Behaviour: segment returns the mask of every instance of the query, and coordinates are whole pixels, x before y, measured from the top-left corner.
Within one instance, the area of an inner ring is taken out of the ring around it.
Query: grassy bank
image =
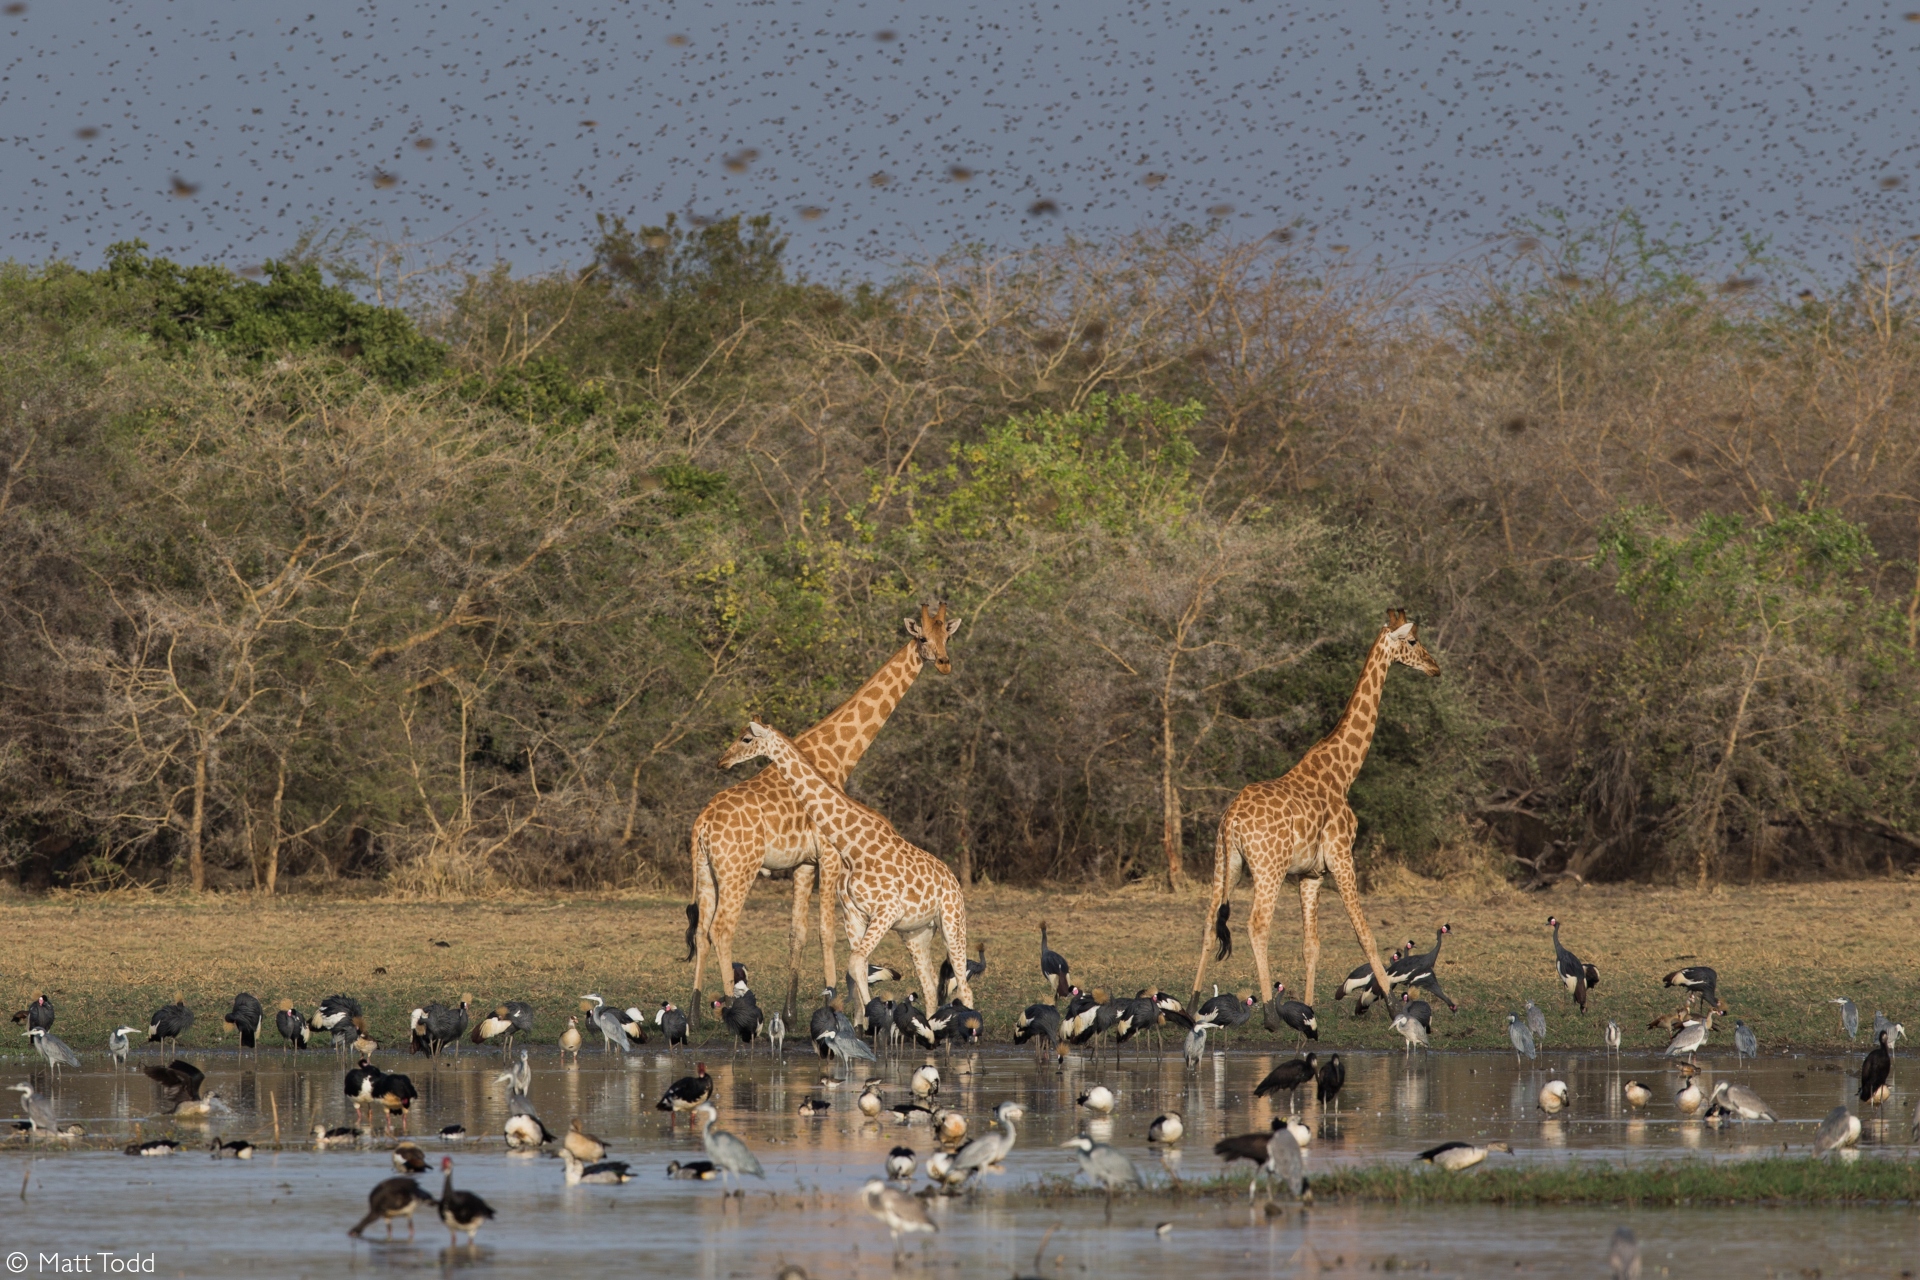
[[[1589,1162],[1487,1164],[1466,1173],[1450,1174],[1415,1162],[1347,1168],[1309,1175],[1314,1203],[1356,1202],[1419,1205],[1617,1205],[1621,1206],[1732,1205],[1906,1204],[1920,1200],[1920,1162],[1865,1158],[1850,1162],[1801,1156],[1715,1162],[1692,1160],[1630,1165]],[[1157,1186],[1154,1195],[1245,1197],[1248,1175],[1242,1173]],[[1043,1184],[1040,1194],[1103,1197],[1104,1193],[1083,1183],[1060,1180]]]
[[[140,1023],[177,988],[199,1015],[188,1046],[232,1046],[233,1034],[218,1021],[235,991],[250,990],[270,1007],[283,994],[305,1010],[334,990],[360,997],[381,1040],[400,1040],[408,1008],[425,1000],[528,998],[540,1011],[536,1041],[552,1042],[581,993],[593,990],[622,1003],[687,1002],[692,966],[683,962],[683,900],[502,898],[458,902],[117,895],[0,901],[0,934],[15,942],[0,989],[8,1013],[44,989],[60,1011],[56,1032],[87,1052],[118,1022]],[[1901,960],[1915,931],[1916,882],[1906,879],[1826,885],[1719,889],[1708,893],[1603,886],[1526,895],[1482,883],[1467,894],[1420,881],[1368,895],[1367,913],[1383,945],[1415,936],[1426,947],[1439,920],[1453,924],[1439,972],[1461,1011],[1435,1017],[1436,1049],[1506,1048],[1504,1014],[1532,997],[1549,1015],[1549,1048],[1598,1048],[1606,1019],[1618,1019],[1630,1048],[1655,1049],[1665,1040],[1646,1020],[1681,1003],[1658,985],[1662,973],[1686,963],[1715,965],[1724,998],[1767,1048],[1865,1049],[1845,1042],[1830,997],[1850,994],[1869,1021],[1876,1007],[1919,1028],[1915,981]],[[1151,985],[1185,993],[1197,958],[1205,898],[1147,891],[1041,891],[980,886],[969,894],[970,937],[988,942],[989,973],[975,988],[995,1039],[1004,1039],[1019,1008],[1040,997],[1036,933],[1043,917],[1078,981],[1126,992]],[[1338,904],[1323,900],[1320,1007],[1323,1042],[1342,1047],[1399,1047],[1379,1011],[1357,1022],[1330,1001],[1335,982],[1361,958]],[[749,903],[738,950],[769,1006],[786,991],[787,884],[760,884]],[[1588,1016],[1579,1017],[1555,983],[1546,918],[1552,912],[1565,921],[1564,941],[1602,973]],[[1282,903],[1271,947],[1274,974],[1292,986],[1301,981],[1297,898]],[[1251,990],[1254,977],[1244,931],[1232,957],[1208,973],[1226,990]],[[822,978],[815,939],[801,971],[801,1007],[809,1009]],[[904,947],[889,939],[875,958],[906,966]],[[1259,1031],[1233,1043],[1269,1042]]]

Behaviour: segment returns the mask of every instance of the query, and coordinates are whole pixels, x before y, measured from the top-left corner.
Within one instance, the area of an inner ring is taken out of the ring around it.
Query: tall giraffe
[[[863,1010],[871,998],[867,979],[869,958],[889,930],[900,933],[911,955],[929,1009],[938,1000],[939,988],[930,950],[933,934],[942,935],[961,1001],[971,1007],[974,1000],[966,976],[966,910],[958,877],[943,863],[902,837],[883,816],[846,796],[809,763],[793,741],[756,720],[718,762],[725,769],[765,755],[774,767],[763,772],[780,775],[805,807],[815,829],[841,863],[838,887],[850,944],[848,972]]]
[[[1226,927],[1226,903],[1244,868],[1252,873],[1255,893],[1247,927],[1261,991],[1271,990],[1268,966],[1269,929],[1283,880],[1298,877],[1302,902],[1305,979],[1302,1000],[1313,1004],[1319,947],[1315,906],[1322,876],[1331,874],[1382,992],[1391,988],[1360,901],[1352,854],[1357,820],[1345,797],[1365,759],[1376,728],[1382,691],[1389,668],[1397,662],[1436,677],[1440,668],[1417,638],[1417,629],[1402,610],[1391,610],[1365,661],[1358,682],[1334,728],[1279,779],[1248,784],[1228,806],[1218,827],[1212,890],[1194,989],[1197,1001],[1208,961],[1207,948],[1217,940],[1221,960],[1231,953],[1231,938]]]
[[[709,949],[716,950],[723,988],[731,989],[733,939],[751,886],[760,872],[793,872],[794,892],[789,938],[791,975],[788,1004],[792,1006],[807,929],[807,909],[816,876],[821,880],[820,922],[826,984],[836,983],[833,913],[838,869],[834,858],[821,858],[814,827],[788,785],[775,771],[766,770],[717,794],[692,824],[691,848],[696,917],[692,1011],[700,1008],[700,984]],[[948,641],[962,623],[958,616],[949,618],[945,600],[904,622],[910,639],[844,703],[794,741],[797,747],[832,785],[840,787],[927,662],[943,674],[950,672]]]

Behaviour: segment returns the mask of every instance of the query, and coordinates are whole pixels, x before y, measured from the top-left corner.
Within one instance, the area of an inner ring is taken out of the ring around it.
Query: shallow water
[[[158,1091],[133,1065],[113,1070],[98,1054],[51,1085],[61,1119],[86,1124],[89,1144],[71,1152],[0,1146],[0,1179],[25,1178],[24,1204],[5,1180],[0,1251],[27,1255],[26,1275],[56,1274],[42,1256],[108,1250],[154,1257],[154,1274],[320,1275],[350,1268],[412,1269],[470,1265],[500,1275],[635,1269],[706,1278],[773,1275],[782,1262],[800,1263],[814,1277],[891,1274],[894,1256],[886,1234],[853,1197],[896,1143],[926,1155],[937,1148],[927,1127],[865,1122],[852,1105],[859,1088],[818,1089],[823,1066],[802,1048],[780,1063],[708,1053],[722,1124],[753,1146],[768,1175],[731,1200],[720,1185],[666,1179],[667,1160],[701,1158],[699,1139],[683,1118],[674,1136],[652,1102],[693,1060],[648,1053],[562,1065],[553,1049],[534,1050],[533,1106],[556,1134],[576,1115],[640,1175],[625,1187],[564,1187],[556,1159],[507,1154],[499,1135],[506,1113],[499,1057],[472,1053],[435,1063],[382,1054],[384,1067],[409,1073],[421,1093],[410,1126],[432,1159],[454,1154],[456,1183],[483,1194],[500,1213],[473,1251],[452,1249],[431,1209],[420,1212],[414,1244],[348,1241],[371,1185],[393,1173],[384,1136],[353,1150],[316,1152],[295,1142],[317,1122],[350,1123],[341,1060],[326,1052],[252,1057],[186,1050],[236,1112],[207,1126],[157,1119]],[[1115,1202],[1110,1225],[1100,1200],[1050,1197],[1035,1184],[1077,1169],[1059,1143],[1083,1130],[1131,1155],[1152,1186],[1220,1171],[1210,1144],[1223,1135],[1264,1129],[1275,1110],[1251,1089],[1288,1052],[1230,1049],[1189,1074],[1171,1040],[1168,1051],[1073,1061],[1064,1072],[1004,1046],[942,1060],[942,1099],[983,1126],[994,1103],[1016,1097],[1028,1107],[1014,1156],[974,1199],[935,1202],[939,1236],[910,1242],[905,1267],[996,1278],[1031,1273],[1044,1235],[1043,1275],[1156,1276],[1194,1267],[1209,1275],[1343,1273],[1413,1265],[1441,1275],[1603,1274],[1610,1234],[1623,1221],[1640,1232],[1649,1274],[1897,1274],[1914,1259],[1920,1226],[1911,1208],[1485,1209],[1328,1205],[1267,1216],[1262,1204],[1156,1194]],[[1447,1139],[1510,1140],[1515,1160],[1721,1158],[1807,1148],[1813,1124],[1853,1092],[1852,1059],[1774,1056],[1735,1068],[1730,1055],[1712,1063],[1760,1092],[1784,1120],[1712,1131],[1676,1115],[1670,1098],[1680,1079],[1653,1058],[1545,1053],[1532,1065],[1489,1053],[1347,1055],[1348,1083],[1338,1115],[1307,1102],[1309,1169],[1400,1158]],[[249,1137],[263,1146],[253,1161],[212,1160],[198,1148],[165,1159],[130,1159],[119,1149],[135,1137],[172,1136],[201,1149],[211,1137]],[[1869,1124],[1866,1158],[1904,1157],[1909,1101],[1895,1100],[1883,1131]],[[1147,1121],[1168,1108],[1183,1112],[1189,1131],[1173,1157],[1148,1149]],[[1542,1120],[1534,1106],[1540,1084],[1557,1077],[1573,1091],[1568,1117]],[[1120,1101],[1111,1118],[1092,1118],[1073,1101],[1090,1082],[1113,1087]],[[1618,1085],[1630,1077],[1649,1084],[1657,1099],[1643,1114],[1626,1107]],[[898,1102],[920,1054],[881,1064]],[[801,1118],[795,1108],[810,1093],[833,1100],[828,1117]],[[457,1122],[475,1136],[455,1145],[431,1136]],[[276,1107],[287,1148],[270,1151]]]

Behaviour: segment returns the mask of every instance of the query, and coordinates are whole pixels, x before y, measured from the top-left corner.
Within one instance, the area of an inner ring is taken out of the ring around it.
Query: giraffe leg
[[[1278,875],[1264,875],[1256,873],[1254,880],[1254,896],[1250,911],[1248,930],[1252,954],[1259,985],[1258,990],[1270,995],[1269,943],[1271,923],[1276,908],[1281,879]]]
[[[841,881],[844,872],[839,855],[830,848],[822,847],[819,853],[818,875],[821,939],[826,985],[835,986],[837,972],[835,963],[836,939],[833,908],[838,899]]]
[[[1332,816],[1324,837],[1328,842],[1326,861],[1346,908],[1355,932],[1382,992],[1391,991],[1391,982],[1380,958],[1360,898],[1352,855],[1352,845],[1358,824],[1350,808],[1343,804]]]
[[[912,959],[916,974],[921,982],[928,1016],[937,1006],[937,971],[932,963],[932,937],[934,930],[929,926],[902,933],[903,939]]]
[[[712,860],[712,834],[701,824],[696,826],[692,841],[692,882],[697,913],[695,925],[695,967],[692,986],[693,993],[688,1012],[689,1021],[697,1024],[700,1014],[700,986],[707,957],[712,944],[712,933],[718,895]]]
[[[732,945],[743,911],[748,892],[759,863],[751,861],[752,870],[737,882],[726,879],[717,879],[717,899],[712,916],[711,936],[717,962],[717,979],[724,994],[732,995],[734,978]]]
[[[797,1000],[800,965],[808,930],[808,918],[816,872],[814,864],[802,863],[795,867],[793,877],[794,891],[790,923],[789,946],[790,984],[784,1008],[784,1015],[788,1021],[793,1021]],[[831,964],[831,951],[829,947],[829,964]]]
[[[847,972],[858,994],[860,1007],[864,1010],[871,997],[866,975],[870,956],[904,913],[898,904],[890,904],[886,909],[867,918],[866,929],[857,942],[852,945]],[[853,915],[849,913],[849,936],[853,934]]]
[[[975,1008],[966,969],[967,955],[967,921],[964,903],[957,880],[942,905],[940,929],[948,958],[954,969],[957,994],[961,1002],[971,1008]]]
[[[1320,946],[1317,922],[1317,898],[1321,883],[1319,877],[1308,877],[1301,880],[1300,887],[1303,927],[1303,957],[1305,968],[1305,983],[1301,1000],[1309,1006],[1313,1006]]]

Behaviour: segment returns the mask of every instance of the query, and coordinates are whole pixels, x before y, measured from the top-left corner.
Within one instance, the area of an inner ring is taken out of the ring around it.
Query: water
[[[507,1112],[498,1056],[467,1054],[435,1064],[383,1054],[385,1068],[409,1072],[421,1094],[410,1127],[431,1158],[454,1154],[456,1184],[481,1193],[499,1212],[473,1251],[452,1248],[430,1208],[420,1211],[414,1243],[347,1240],[372,1185],[393,1172],[384,1137],[357,1149],[320,1152],[294,1144],[316,1122],[349,1123],[341,1060],[323,1052],[294,1057],[188,1052],[236,1112],[207,1126],[155,1118],[159,1091],[134,1066],[113,1070],[96,1054],[53,1086],[60,1117],[87,1125],[90,1144],[73,1151],[0,1147],[0,1251],[27,1255],[26,1275],[55,1274],[43,1254],[151,1255],[155,1274],[337,1275],[343,1267],[402,1271],[470,1267],[501,1276],[639,1270],[706,1279],[771,1276],[790,1262],[821,1278],[893,1272],[888,1236],[855,1199],[896,1143],[926,1155],[937,1148],[927,1127],[866,1122],[853,1107],[858,1088],[818,1089],[824,1065],[802,1051],[781,1064],[708,1053],[722,1124],[752,1145],[768,1172],[734,1200],[717,1184],[666,1179],[665,1163],[703,1154],[685,1118],[674,1136],[652,1104],[692,1059],[647,1053],[562,1065],[552,1049],[534,1050],[533,1106],[556,1134],[576,1115],[640,1175],[625,1187],[564,1187],[556,1159],[507,1154],[498,1134]],[[996,1047],[944,1061],[941,1099],[984,1127],[996,1102],[1015,1097],[1028,1107],[1015,1154],[975,1199],[933,1203],[940,1235],[908,1244],[906,1268],[997,1279],[1036,1271],[1049,1277],[1342,1274],[1406,1266],[1440,1275],[1603,1274],[1610,1235],[1624,1221],[1640,1234],[1649,1274],[1900,1274],[1920,1240],[1911,1208],[1483,1209],[1326,1205],[1269,1216],[1261,1203],[1155,1194],[1116,1201],[1109,1224],[1100,1200],[1049,1195],[1043,1179],[1071,1177],[1077,1166],[1058,1144],[1082,1130],[1125,1151],[1155,1187],[1221,1169],[1209,1147],[1221,1135],[1265,1129],[1274,1107],[1251,1088],[1287,1052],[1229,1050],[1192,1072],[1170,1051],[1041,1067],[1025,1052]],[[1677,1117],[1670,1100],[1679,1078],[1649,1057],[1546,1054],[1529,1067],[1492,1053],[1352,1054],[1339,1115],[1309,1104],[1309,1173],[1345,1163],[1397,1160],[1446,1139],[1510,1140],[1520,1161],[1745,1156],[1807,1147],[1813,1124],[1852,1093],[1851,1060],[1775,1056],[1729,1071],[1771,1102],[1784,1121],[1711,1130]],[[1148,1149],[1147,1122],[1169,1108],[1182,1111],[1189,1130],[1175,1157]],[[1882,1132],[1869,1125],[1866,1159],[1903,1155],[1908,1104],[1899,1103]],[[175,1136],[193,1149],[167,1159],[131,1159],[119,1150],[136,1136]],[[1543,1120],[1534,1109],[1540,1084],[1566,1079],[1573,1099],[1568,1118]],[[203,1147],[213,1137],[246,1136],[263,1145],[253,1161],[209,1160]],[[1120,1095],[1111,1118],[1090,1117],[1073,1099],[1096,1081]],[[1643,1115],[1626,1107],[1618,1085],[1629,1077],[1648,1083],[1657,1098]],[[920,1054],[881,1065],[898,1102]],[[809,1093],[833,1100],[829,1116],[803,1119],[795,1109]],[[452,1145],[431,1136],[457,1122],[474,1138]],[[276,1105],[287,1149],[270,1151]]]

